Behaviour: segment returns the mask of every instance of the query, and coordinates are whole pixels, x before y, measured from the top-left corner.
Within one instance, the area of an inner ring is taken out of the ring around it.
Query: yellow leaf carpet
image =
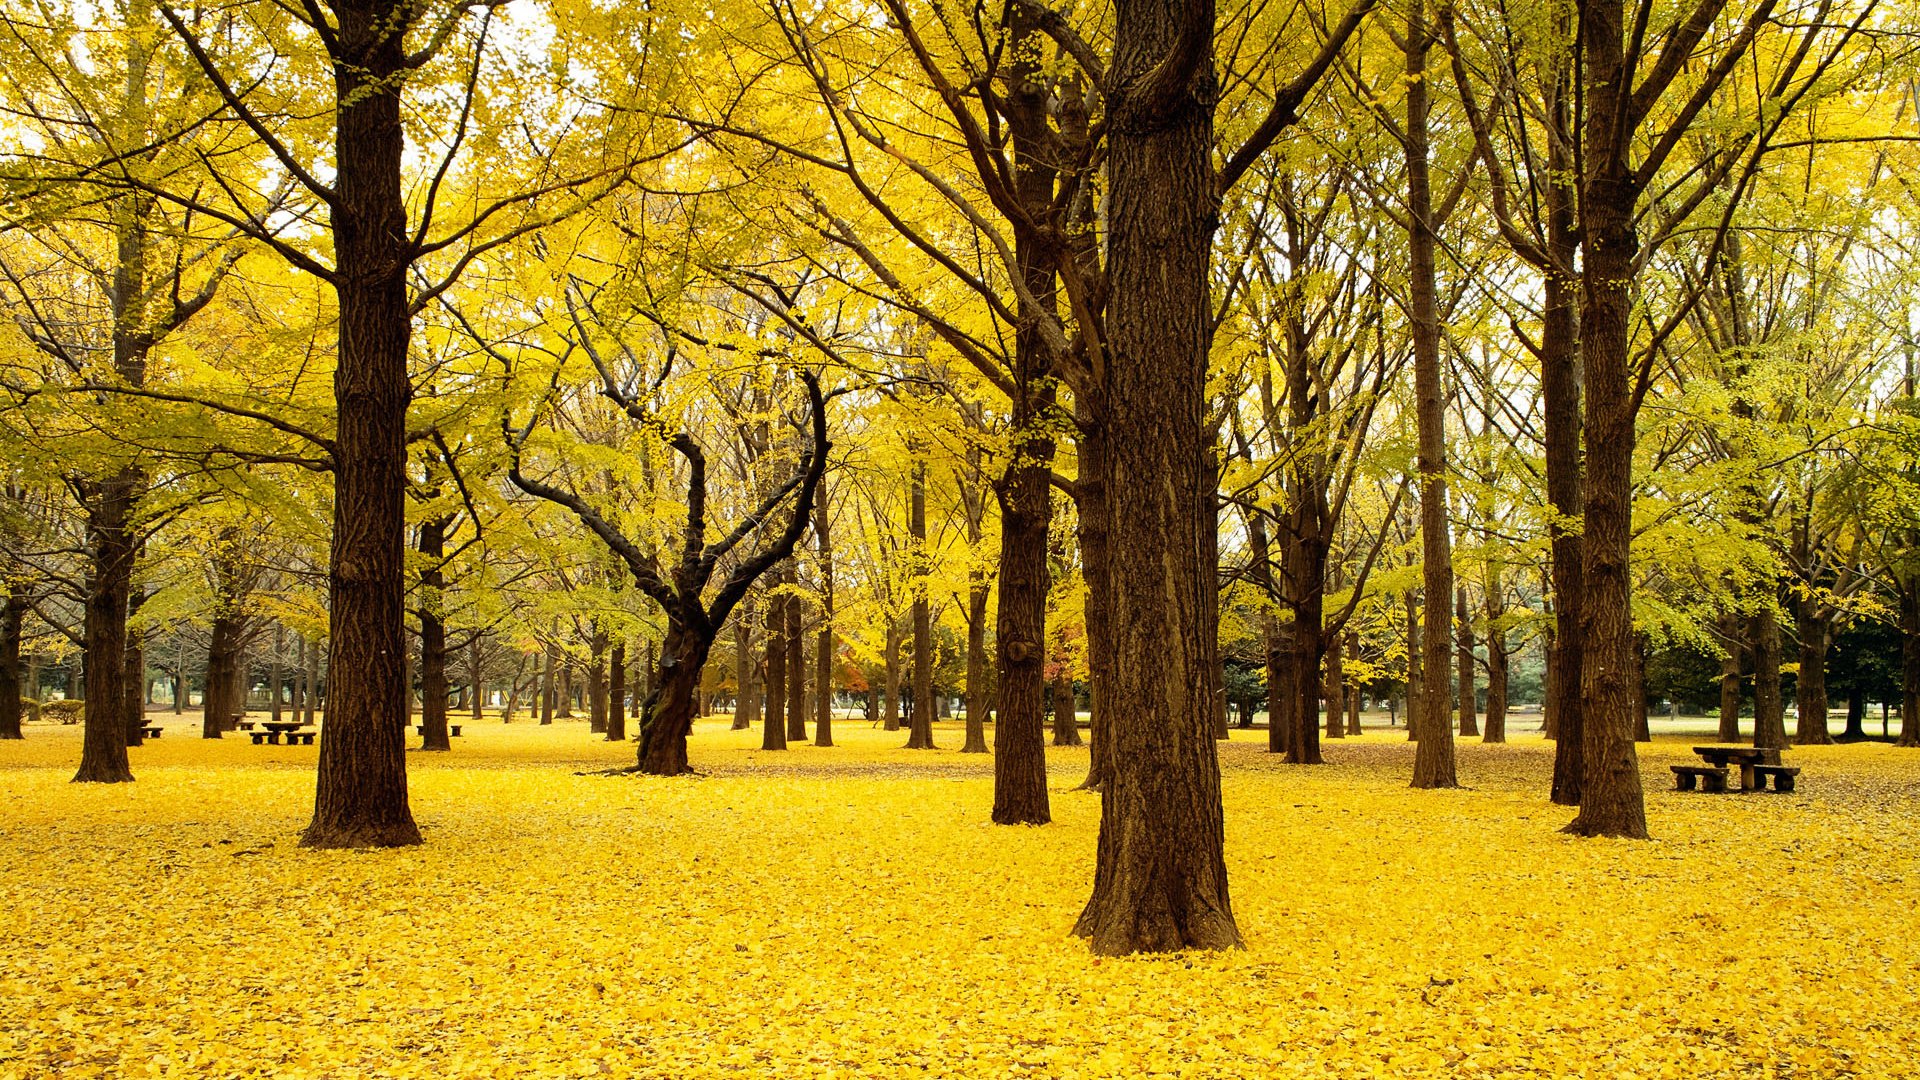
[[[1684,738],[1641,748],[1653,842],[1577,840],[1556,832],[1570,814],[1544,801],[1551,746],[1529,734],[1504,747],[1460,744],[1463,791],[1409,791],[1411,748],[1396,731],[1328,744],[1325,768],[1282,766],[1246,731],[1222,751],[1233,902],[1249,948],[1240,953],[1097,961],[1068,932],[1090,884],[1099,798],[1069,789],[1085,774],[1086,750],[1051,750],[1053,826],[1011,829],[990,825],[991,759],[957,754],[961,733],[942,725],[938,752],[898,750],[905,736],[842,720],[836,748],[760,753],[757,734],[708,720],[692,740],[698,779],[581,775],[630,761],[631,745],[596,742],[580,724],[468,723],[452,754],[410,753],[412,802],[428,843],[405,851],[313,853],[295,847],[312,801],[314,748],[200,741],[184,722],[133,753],[136,784],[72,785],[79,729],[30,726],[26,742],[0,743],[0,1077],[961,1077],[1898,1077],[1920,1075],[1920,752],[1876,745],[1794,749],[1801,791],[1786,796],[1672,793],[1666,765],[1690,759]]]

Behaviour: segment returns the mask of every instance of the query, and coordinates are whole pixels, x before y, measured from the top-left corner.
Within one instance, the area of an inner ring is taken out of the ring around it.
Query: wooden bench
[[[239,730],[251,732],[255,729],[255,723],[251,721],[241,720],[236,722],[236,726]]]
[[[1774,784],[1773,790],[1778,793],[1793,793],[1795,786],[1795,779],[1801,770],[1797,767],[1787,767],[1775,765],[1756,765],[1750,767],[1752,774],[1751,786],[1744,789],[1750,791],[1763,791],[1767,789],[1767,777],[1772,776]]]
[[[146,726],[142,728],[144,737],[149,738],[159,738],[163,732],[160,726]]]
[[[1676,790],[1685,791],[1695,790],[1700,781],[1704,781],[1704,791],[1710,793],[1723,793],[1727,792],[1728,770],[1721,766],[1701,766],[1675,765],[1670,767],[1675,775]]]
[[[462,733],[462,725],[458,724],[449,725],[449,737],[461,737]],[[426,731],[425,725],[416,725],[416,733],[424,738]]]
[[[314,745],[316,732],[288,732],[286,736],[289,745],[294,745],[296,742],[303,745]]]
[[[266,731],[250,731],[249,733],[254,745],[260,745],[266,743],[271,742],[277,745],[278,741],[277,733]]]

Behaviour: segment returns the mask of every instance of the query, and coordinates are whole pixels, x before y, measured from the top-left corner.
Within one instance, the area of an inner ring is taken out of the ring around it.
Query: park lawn
[[[991,758],[895,749],[905,736],[841,720],[837,748],[762,753],[757,734],[702,721],[692,743],[697,779],[594,775],[630,760],[631,745],[595,742],[582,724],[469,724],[450,755],[412,754],[412,798],[425,846],[367,853],[301,851],[294,842],[311,809],[315,748],[202,742],[184,722],[133,753],[134,785],[72,786],[79,729],[35,727],[0,755],[0,1078],[87,1077],[1248,1077],[1287,1076],[1898,1077],[1920,1073],[1920,752],[1875,744],[1792,750],[1802,786],[1793,796],[1675,794],[1665,766],[1690,759],[1685,738],[1642,747],[1652,842],[1576,840],[1556,832],[1570,814],[1543,799],[1552,748],[1530,733],[1503,747],[1460,744],[1462,791],[1409,791],[1411,749],[1398,731],[1329,743],[1325,768],[1284,767],[1262,752],[1264,732],[1239,732],[1223,751],[1230,876],[1245,952],[1100,961],[1067,933],[1090,886],[1099,798],[1068,790],[1085,773],[1085,749],[1050,750],[1055,824],[1039,828],[990,825]],[[942,747],[958,747],[960,731],[941,724]]]

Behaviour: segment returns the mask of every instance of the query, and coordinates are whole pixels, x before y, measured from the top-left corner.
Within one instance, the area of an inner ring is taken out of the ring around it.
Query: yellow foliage
[[[905,736],[842,720],[834,748],[760,753],[758,735],[704,722],[692,744],[703,777],[668,781],[588,772],[627,763],[631,746],[590,741],[581,725],[470,724],[451,755],[411,754],[413,803],[428,843],[414,850],[319,854],[294,847],[312,798],[314,749],[200,741],[181,725],[134,753],[137,784],[70,785],[78,730],[32,727],[27,742],[0,744],[0,1079],[101,1077],[1235,1077],[1879,1077],[1912,1076],[1920,1057],[1920,938],[1912,901],[1920,875],[1920,755],[1879,745],[1795,749],[1799,795],[1713,796],[1665,792],[1666,765],[1687,757],[1685,744],[1665,741],[1644,753],[1654,842],[1571,840],[1554,831],[1569,814],[1543,801],[1550,750],[1536,738],[1459,748],[1468,791],[1408,790],[1409,747],[1395,731],[1330,745],[1326,768],[1282,767],[1245,736],[1224,749],[1229,868],[1247,952],[1099,961],[1066,934],[1089,889],[1099,798],[1066,790],[1084,774],[1085,750],[1050,750],[1055,826],[1011,829],[990,825],[991,759],[895,749]]]

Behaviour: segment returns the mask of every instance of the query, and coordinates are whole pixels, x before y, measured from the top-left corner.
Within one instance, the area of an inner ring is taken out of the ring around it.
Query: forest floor
[[[1101,961],[1068,933],[1090,885],[1100,799],[1070,789],[1086,772],[1085,749],[1051,749],[1053,826],[1021,829],[990,825],[992,759],[958,754],[960,731],[942,724],[937,752],[897,750],[904,736],[841,720],[834,747],[761,753],[758,733],[705,721],[692,743],[698,779],[593,775],[631,760],[632,745],[595,742],[582,724],[468,724],[451,754],[410,753],[412,802],[426,845],[368,854],[297,849],[312,801],[314,748],[200,741],[193,726],[167,718],[167,736],[132,751],[136,784],[72,786],[79,729],[36,726],[0,755],[0,1078],[239,1077],[1261,1077],[1280,1076],[1903,1077],[1920,1067],[1920,752],[1876,744],[1795,749],[1799,794],[1714,796],[1673,792],[1667,765],[1693,759],[1679,736],[1641,748],[1652,842],[1578,840],[1558,833],[1570,813],[1545,801],[1551,746],[1529,732],[1502,746],[1459,744],[1461,790],[1410,791],[1411,747],[1397,731],[1328,743],[1325,768],[1286,767],[1263,752],[1264,732],[1238,732],[1223,752],[1230,880],[1245,952]]]

